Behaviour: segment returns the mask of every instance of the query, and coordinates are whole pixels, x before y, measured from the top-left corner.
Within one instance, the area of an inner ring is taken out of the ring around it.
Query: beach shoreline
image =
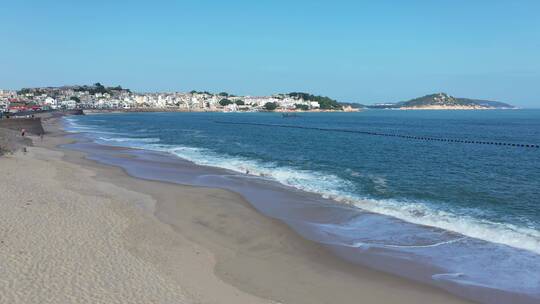
[[[138,224],[126,225],[121,232],[122,248],[133,258],[150,269],[148,277],[154,275],[167,283],[170,289],[159,296],[155,303],[166,303],[176,296],[174,303],[192,302],[209,303],[348,303],[362,299],[362,303],[469,303],[436,288],[351,264],[336,257],[323,247],[300,237],[283,223],[260,214],[238,194],[225,190],[180,185],[139,179],[130,176],[120,168],[108,166],[86,159],[85,154],[56,147],[70,142],[58,128],[58,120],[50,120],[44,123],[48,133],[44,141],[34,138],[35,145],[26,154],[20,153],[0,160],[7,170],[21,166],[23,171],[16,174],[23,179],[35,168],[50,166],[44,176],[36,174],[31,178],[38,184],[42,178],[56,179],[67,166],[75,180],[62,179],[68,186],[55,182],[56,192],[69,190],[81,197],[98,195],[97,201],[108,200],[109,209]],[[8,277],[7,281],[13,280],[10,288],[2,287],[3,293],[16,294],[20,287],[16,279]],[[122,286],[133,295],[141,291],[131,290],[147,279]],[[29,303],[29,298],[13,296],[10,302]],[[123,274],[95,271],[98,277]],[[61,290],[56,290],[56,300],[67,295]],[[6,178],[2,186],[18,187]],[[49,276],[58,269],[51,269],[40,274]],[[70,296],[83,298],[86,294],[73,292]],[[47,296],[37,290],[34,299]],[[76,270],[68,267],[62,270],[70,274]],[[13,196],[10,200],[21,201],[21,197]],[[102,289],[104,298],[111,290]],[[31,259],[26,264],[31,265],[36,262]],[[115,303],[104,299],[103,303]],[[50,176],[50,170],[57,173]],[[47,195],[41,200],[48,201]],[[87,241],[96,241],[94,237]]]

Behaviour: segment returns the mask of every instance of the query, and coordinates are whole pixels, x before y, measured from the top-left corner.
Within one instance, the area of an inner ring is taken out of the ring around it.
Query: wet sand
[[[55,148],[68,141],[52,120],[45,126],[49,132],[43,142],[35,138],[35,147],[28,148],[28,152],[0,158],[1,175],[0,192],[9,194],[0,200],[1,208],[8,211],[0,213],[0,261],[4,274],[0,280],[0,302],[13,303],[290,303],[468,303],[435,288],[351,264],[337,258],[325,248],[302,238],[281,222],[261,215],[238,194],[225,190],[180,185],[133,178],[117,167],[107,166],[85,159],[83,153]]]

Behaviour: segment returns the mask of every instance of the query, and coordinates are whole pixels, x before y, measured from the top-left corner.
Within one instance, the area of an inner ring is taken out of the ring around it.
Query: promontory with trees
[[[472,110],[479,109],[477,110],[486,109],[511,109],[516,108],[509,104],[497,101],[463,98],[455,97],[441,92],[420,97],[405,101],[393,103],[381,103],[365,107],[369,108],[376,109],[390,109],[413,110]]]

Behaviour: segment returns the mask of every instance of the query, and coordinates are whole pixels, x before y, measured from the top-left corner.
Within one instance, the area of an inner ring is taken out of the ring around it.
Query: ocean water
[[[287,216],[272,211],[268,204],[285,204],[276,200],[257,205],[264,213],[281,219],[306,238],[331,246],[337,254],[348,260],[362,262],[376,268],[425,281],[484,303],[507,303],[508,298],[517,303],[540,303],[540,148],[532,147],[540,144],[540,110],[446,111],[401,111],[374,110],[357,113],[307,113],[287,119],[276,113],[141,113],[76,116],[67,119],[67,129],[81,134],[98,144],[138,148],[188,160],[194,164],[225,169],[238,175],[276,184],[320,198],[326,206],[336,206],[331,220],[297,221],[292,210]],[[425,265],[426,274],[407,273],[407,263]],[[376,256],[392,256],[401,266],[387,266],[394,264],[376,262]],[[490,295],[470,291],[472,287],[489,291]]]

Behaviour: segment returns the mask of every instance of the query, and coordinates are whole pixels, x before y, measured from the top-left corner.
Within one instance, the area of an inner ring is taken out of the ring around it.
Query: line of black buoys
[[[540,145],[534,144],[519,144],[513,143],[495,142],[491,142],[468,140],[459,139],[443,138],[436,138],[416,136],[409,135],[395,134],[383,133],[364,131],[345,129],[336,129],[315,127],[297,126],[292,125],[270,124],[261,123],[239,122],[235,122],[215,121],[213,122],[221,124],[242,125],[248,125],[268,127],[275,127],[286,128],[303,129],[323,131],[330,132],[338,132],[353,133],[370,135],[377,136],[381,136],[398,137],[407,139],[411,139],[433,141],[439,141],[455,143],[478,144],[485,144],[503,146],[521,147],[528,148],[540,148]]]

